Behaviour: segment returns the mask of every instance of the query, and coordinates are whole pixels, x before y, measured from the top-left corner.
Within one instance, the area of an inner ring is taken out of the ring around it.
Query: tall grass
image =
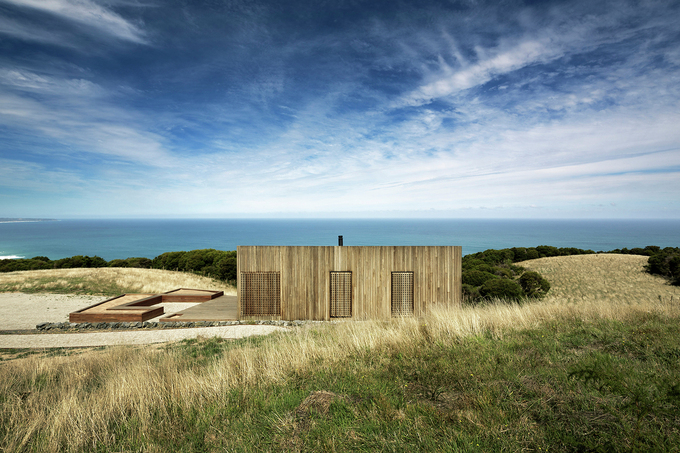
[[[672,297],[677,301],[680,297],[680,287],[671,286],[662,277],[646,273],[643,269],[649,258],[644,256],[610,254],[572,256],[544,258],[523,262],[522,266],[540,273],[552,283],[547,300],[559,304],[589,302],[609,305],[649,303],[653,299],[668,299]]]
[[[581,299],[552,297],[540,302],[518,305],[499,303],[456,310],[436,309],[424,319],[393,319],[387,322],[365,321],[316,325],[266,337],[224,344],[214,360],[198,354],[187,354],[184,345],[165,348],[117,347],[76,356],[30,357],[2,364],[0,371],[0,402],[2,409],[2,445],[6,450],[77,451],[123,445],[155,449],[147,440],[190,430],[187,425],[211,416],[202,412],[230,410],[233,417],[238,417],[238,404],[254,404],[243,395],[265,389],[290,387],[294,393],[300,376],[311,376],[327,370],[347,370],[349,363],[365,361],[368,367],[379,370],[389,368],[388,357],[417,357],[427,345],[444,348],[470,338],[480,337],[499,340],[519,329],[534,329],[546,324],[565,325],[606,319],[627,322],[650,316],[680,319],[680,304],[668,297],[646,297],[639,301],[630,297],[601,299],[588,291]],[[632,267],[618,266],[606,274],[615,286],[642,272],[638,264]],[[283,434],[297,431],[296,424],[278,413],[266,421],[252,420],[248,423],[280,426]],[[559,295],[573,278],[554,279],[553,287]],[[435,402],[443,390],[426,388]],[[390,416],[396,420],[405,415],[394,408]],[[653,288],[657,292],[666,287],[660,284]],[[572,269],[572,275],[578,275],[578,269]],[[380,404],[370,411],[380,411]],[[294,443],[290,449],[300,449]]]
[[[159,293],[175,289],[179,287],[216,290],[224,290],[226,294],[236,294],[235,288],[221,281],[188,273],[154,269],[122,268],[76,268],[74,269],[57,269],[13,272],[0,274],[0,292],[20,292],[29,293],[44,292],[70,294],[114,295],[126,293]]]

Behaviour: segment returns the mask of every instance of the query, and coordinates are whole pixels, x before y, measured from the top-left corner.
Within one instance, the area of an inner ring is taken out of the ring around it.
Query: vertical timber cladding
[[[303,319],[316,320],[328,320],[337,315],[337,311],[332,313],[331,300],[331,274],[338,272],[351,272],[350,288],[351,319],[386,319],[392,316],[393,273],[412,273],[412,316],[424,316],[433,305],[461,306],[461,265],[462,251],[461,246],[238,246],[238,284],[239,312],[243,314],[244,295],[242,279],[246,272],[280,272],[280,318],[287,320]]]

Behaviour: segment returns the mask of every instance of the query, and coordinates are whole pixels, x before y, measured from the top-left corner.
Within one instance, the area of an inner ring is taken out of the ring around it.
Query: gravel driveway
[[[176,341],[191,338],[204,337],[208,338],[216,336],[229,339],[241,338],[254,335],[265,335],[278,331],[287,330],[283,327],[262,325],[235,325],[230,326],[174,329],[122,331],[83,333],[37,334],[13,335],[0,335],[0,348],[44,348],[67,347],[84,347],[114,345],[132,345],[158,343]]]
[[[230,339],[269,334],[276,331],[287,330],[283,327],[259,325],[236,325],[230,326],[151,330],[143,330],[79,333],[0,335],[0,348],[43,348],[66,347],[85,347],[124,344],[147,344],[174,341],[190,338],[217,336]],[[93,304],[107,298],[100,296],[81,296],[45,294],[0,293],[0,330],[26,330],[35,329],[36,325],[42,322],[68,322],[69,313]],[[185,308],[185,304],[170,304],[165,309],[166,313]]]

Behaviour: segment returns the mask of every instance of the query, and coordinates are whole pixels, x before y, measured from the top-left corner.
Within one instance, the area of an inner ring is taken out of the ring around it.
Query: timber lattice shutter
[[[391,284],[392,288],[391,295],[391,310],[392,316],[413,316],[414,312],[414,272],[392,272],[391,277]]]
[[[352,271],[330,271],[330,318],[337,318],[352,317]]]
[[[275,271],[273,272],[241,272],[241,280],[242,316],[281,316],[281,297],[280,272]]]

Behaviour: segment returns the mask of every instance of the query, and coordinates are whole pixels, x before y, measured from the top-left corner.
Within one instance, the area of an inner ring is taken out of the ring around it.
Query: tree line
[[[86,256],[80,255],[56,260],[52,260],[44,256],[39,256],[28,259],[8,259],[0,260],[0,272],[48,269],[91,268],[113,267],[159,269],[188,272],[199,274],[225,281],[232,282],[236,280],[237,265],[236,256],[237,251],[223,251],[212,249],[201,249],[201,250],[166,252],[151,259],[143,257],[133,257],[125,259],[116,259],[107,261],[98,256]]]
[[[498,297],[519,300],[525,297],[536,298],[542,297],[550,288],[549,282],[537,273],[532,271],[527,271],[517,263],[528,260],[546,257],[606,253],[636,254],[650,257],[646,268],[649,273],[664,276],[671,284],[680,285],[680,248],[651,246],[643,248],[617,249],[607,252],[598,252],[575,248],[560,248],[542,245],[535,247],[516,247],[504,249],[491,249],[464,256],[462,260],[463,291],[469,300],[476,301]],[[0,272],[47,269],[116,267],[161,269],[196,273],[229,282],[237,281],[237,252],[209,249],[199,250],[167,252],[153,258],[135,257],[107,261],[97,255],[92,257],[80,255],[54,260],[44,256],[38,256],[28,259],[8,259],[0,260]]]

